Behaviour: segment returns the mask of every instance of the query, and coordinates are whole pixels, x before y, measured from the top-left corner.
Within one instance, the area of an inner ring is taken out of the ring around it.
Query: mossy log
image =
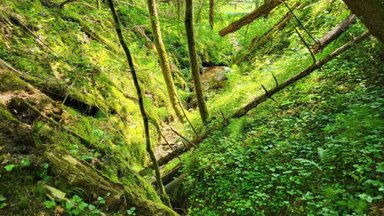
[[[69,184],[84,189],[85,194],[91,197],[94,193],[100,196],[105,196],[111,194],[106,198],[106,202],[110,210],[119,211],[123,211],[131,207],[135,207],[138,215],[146,215],[150,216],[155,215],[178,215],[174,211],[161,203],[143,198],[143,195],[139,194],[130,188],[136,185],[125,186],[122,184],[111,180],[92,167],[77,160],[69,155],[59,151],[46,151],[46,157],[52,166],[52,170],[55,174],[68,181]],[[133,172],[132,175],[136,175]]]
[[[32,76],[26,73],[21,72],[0,58],[0,68],[5,68],[12,72],[19,77],[19,78],[35,87],[55,101],[65,101],[64,105],[71,107],[77,110],[86,115],[95,115],[99,111],[115,113],[114,109],[110,107],[106,107],[105,105],[96,103],[96,100],[94,99],[95,104],[84,98],[82,94],[73,93],[68,90],[68,86],[63,82],[55,78],[51,78],[44,80],[40,78]],[[125,96],[129,99],[129,94]]]
[[[185,193],[182,188],[184,180],[186,179],[188,175],[184,173],[183,173],[172,181],[166,185],[165,184],[165,189],[170,198],[171,201],[174,207],[180,208],[183,209],[187,209],[188,207],[186,206],[188,198],[187,198]]]

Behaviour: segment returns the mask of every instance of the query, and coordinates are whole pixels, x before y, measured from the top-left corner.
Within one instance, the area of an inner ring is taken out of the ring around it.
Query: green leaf
[[[73,202],[68,201],[70,202],[66,202],[65,206],[67,210],[70,210],[75,206],[71,203]]]
[[[91,204],[89,204],[88,207],[89,210],[92,211],[97,208],[93,205]]]
[[[0,203],[0,209],[1,209],[7,206],[9,204],[5,203]]]
[[[42,166],[43,170],[44,168],[45,170],[49,168],[49,164],[47,163],[43,163]]]
[[[87,203],[83,202],[81,202],[78,207],[80,210],[84,210],[88,205]]]
[[[376,171],[379,172],[384,173],[384,162],[381,163],[377,166]]]
[[[0,202],[3,202],[7,200],[3,195],[0,195]]]
[[[21,162],[21,166],[24,167],[29,167],[31,164],[30,158],[27,156],[23,158]]]
[[[105,204],[105,199],[102,197],[98,197],[98,202],[101,204]]]
[[[45,208],[50,209],[56,207],[56,205],[55,201],[51,200],[48,200],[44,202],[44,204]]]
[[[8,164],[10,165],[7,165],[4,167],[6,171],[10,172],[11,171],[17,166],[13,164]]]

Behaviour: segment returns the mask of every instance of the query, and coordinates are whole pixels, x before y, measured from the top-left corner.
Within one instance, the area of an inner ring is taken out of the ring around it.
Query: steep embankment
[[[69,3],[60,8],[58,1],[41,1],[1,1],[0,6],[0,137],[1,169],[0,210],[1,214],[29,215],[50,211],[65,212],[75,214],[96,214],[100,211],[109,212],[127,212],[150,215],[161,212],[165,215],[173,215],[173,211],[162,205],[153,187],[134,172],[147,162],[140,115],[134,89],[123,54],[118,45],[109,10],[98,10],[89,4]],[[125,32],[128,41],[139,41],[130,43],[133,53],[141,58],[135,60],[140,75],[139,79],[144,82],[145,102],[152,119],[156,119],[160,122],[173,120],[162,77],[157,64],[155,53],[147,49],[142,49],[146,44],[131,32]],[[62,197],[59,192],[54,193],[47,184],[65,192],[66,196]],[[145,17],[143,10],[135,8],[138,12],[137,16]]]

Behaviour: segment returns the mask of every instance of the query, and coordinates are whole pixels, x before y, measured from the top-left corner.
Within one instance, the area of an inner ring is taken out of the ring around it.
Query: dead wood
[[[314,45],[312,49],[315,54],[319,52],[325,47],[344,33],[356,20],[356,16],[353,14],[351,14],[343,21],[335,27],[325,35]]]
[[[246,25],[254,21],[262,16],[267,14],[271,12],[271,11],[282,3],[280,0],[269,0],[269,1],[259,7],[249,14],[243,17],[238,20],[233,22],[229,25],[221,30],[218,34],[222,37],[230,33],[234,32],[238,30],[245,25]]]

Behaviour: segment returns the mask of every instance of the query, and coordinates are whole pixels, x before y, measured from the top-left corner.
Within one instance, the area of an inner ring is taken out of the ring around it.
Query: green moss
[[[19,78],[10,72],[8,71],[3,71],[0,67],[0,92],[15,91],[21,91],[19,90],[29,91],[28,84],[23,81]]]

